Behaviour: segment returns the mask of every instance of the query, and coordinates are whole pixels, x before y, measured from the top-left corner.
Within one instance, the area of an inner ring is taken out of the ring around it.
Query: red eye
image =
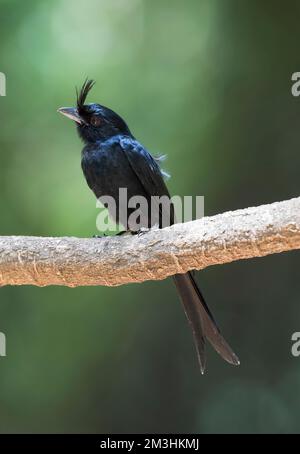
[[[93,115],[95,116],[92,116],[90,120],[90,124],[95,127],[99,127],[101,125],[101,121],[102,122],[100,117]]]

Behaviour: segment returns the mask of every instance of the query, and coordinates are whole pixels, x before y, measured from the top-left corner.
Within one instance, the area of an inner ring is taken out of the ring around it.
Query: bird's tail
[[[175,283],[183,304],[186,315],[192,329],[199,362],[202,374],[204,373],[206,360],[205,351],[205,339],[207,339],[218,353],[222,356],[222,358],[231,364],[235,365],[239,365],[239,360],[231,348],[222,336],[218,327],[191,272],[184,274],[178,274],[174,276]]]

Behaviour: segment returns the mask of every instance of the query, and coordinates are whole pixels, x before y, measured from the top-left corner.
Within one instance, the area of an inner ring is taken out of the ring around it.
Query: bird
[[[148,201],[164,195],[167,199],[171,197],[165,181],[165,173],[161,168],[160,157],[154,157],[133,135],[126,122],[115,112],[109,108],[97,103],[86,103],[86,98],[96,83],[92,80],[86,79],[79,92],[76,88],[77,98],[75,107],[61,107],[57,111],[75,122],[78,134],[84,145],[81,155],[81,167],[88,185],[98,199],[104,196],[111,196],[116,202],[118,210],[109,212],[116,222],[121,222],[126,232],[139,233],[129,222],[131,211],[126,207],[121,205],[119,192],[120,188],[127,188],[127,198],[123,204],[127,204],[130,197],[141,196]],[[194,271],[190,271],[184,274],[175,274],[173,278],[187,318],[192,331],[201,373],[204,374],[206,367],[206,340],[210,343],[215,350],[224,360],[233,365],[240,365],[239,359],[222,335],[220,330],[210,310],[196,281]],[[162,221],[163,212],[161,206],[149,204],[147,211],[143,211],[140,217],[141,230],[154,227],[154,222],[158,223],[158,228],[163,228]],[[169,204],[169,226],[176,222],[173,205]],[[154,205],[156,209],[155,221],[151,219]]]

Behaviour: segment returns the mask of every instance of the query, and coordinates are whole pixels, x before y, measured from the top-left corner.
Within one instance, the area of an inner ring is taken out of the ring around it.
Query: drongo
[[[163,215],[161,205],[150,202],[162,196],[170,197],[164,178],[164,173],[160,167],[159,159],[152,156],[144,146],[134,137],[126,123],[119,115],[112,110],[98,103],[86,104],[86,97],[95,83],[91,80],[86,80],[77,95],[77,106],[70,108],[60,108],[59,112],[68,117],[76,123],[78,133],[84,144],[82,152],[81,166],[88,185],[97,198],[110,195],[115,201],[118,210],[110,213],[117,222],[121,222],[126,230],[136,233],[136,229],[130,225],[129,218],[133,208],[128,209],[128,201],[131,197],[142,196],[149,202],[148,208],[141,213],[140,220],[140,228],[150,228],[157,224],[161,229]],[[204,374],[206,361],[205,352],[205,343],[207,339],[218,353],[228,362],[234,365],[240,364],[238,358],[223,337],[205,301],[200,289],[195,280],[194,272],[189,272],[185,274],[178,274],[173,277],[187,317],[192,330],[201,371]],[[172,203],[168,212],[169,226],[176,222]],[[127,198],[121,207],[119,188],[127,188]]]

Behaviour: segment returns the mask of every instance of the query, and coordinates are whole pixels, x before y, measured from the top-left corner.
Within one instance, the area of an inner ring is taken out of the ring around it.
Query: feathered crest
[[[84,105],[88,94],[95,84],[95,81],[91,80],[90,80],[87,78],[83,84],[81,89],[79,93],[77,88],[76,86],[77,104],[77,108],[79,112],[81,110]]]

